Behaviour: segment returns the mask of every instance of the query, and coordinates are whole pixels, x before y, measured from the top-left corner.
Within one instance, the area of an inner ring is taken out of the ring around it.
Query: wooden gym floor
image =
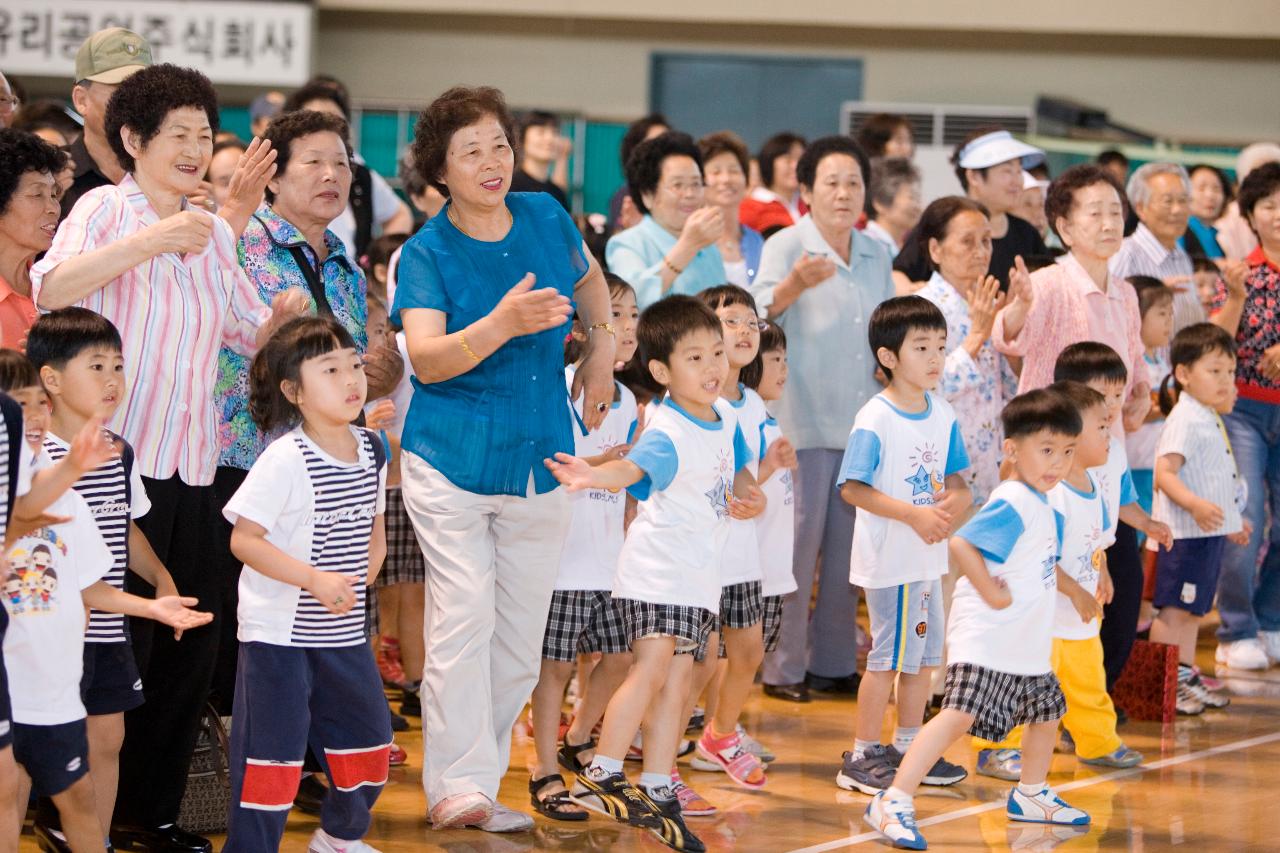
[[[971,770],[970,778],[950,789],[925,789],[917,799],[918,816],[932,849],[963,851],[1181,851],[1280,851],[1280,834],[1276,830],[1277,804],[1267,792],[1280,780],[1280,667],[1264,673],[1221,673],[1232,695],[1231,707],[1169,724],[1129,723],[1120,731],[1127,743],[1145,754],[1147,764],[1134,770],[1112,771],[1084,767],[1068,756],[1056,754],[1050,780],[1067,800],[1091,813],[1094,823],[1087,833],[1008,823],[1002,812],[1007,783],[973,774],[974,755],[965,743],[952,747],[947,756]],[[850,698],[824,698],[802,706],[767,698],[756,692],[744,717],[747,728],[777,753],[765,792],[747,792],[720,775],[685,769],[685,779],[721,808],[720,816],[688,820],[711,851],[775,851],[888,850],[888,846],[872,838],[860,818],[868,797],[839,790],[833,783],[842,750],[850,748],[854,705]],[[459,853],[510,853],[538,849],[659,853],[666,848],[646,833],[593,814],[586,823],[553,822],[539,817],[533,833],[498,837],[473,830],[434,832],[426,824],[420,779],[422,738],[415,718],[413,730],[396,736],[411,758],[407,767],[393,769],[367,841],[384,853],[437,850]],[[531,744],[517,744],[500,796],[507,805],[528,811],[526,760],[532,755]],[[303,853],[317,819],[294,813],[281,851]],[[1213,672],[1211,635],[1205,631],[1199,661],[1206,672]],[[23,838],[22,851],[37,850],[30,836]]]

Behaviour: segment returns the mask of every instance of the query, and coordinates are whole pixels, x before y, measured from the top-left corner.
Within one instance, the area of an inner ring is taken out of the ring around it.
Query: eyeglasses
[[[11,96],[0,96],[0,109],[5,109],[12,110],[16,108],[20,102],[18,98]]]
[[[1183,207],[1189,205],[1189,197],[1186,195],[1163,195],[1150,198],[1150,205],[1162,209],[1174,209],[1178,207]]]
[[[756,318],[728,317],[722,319],[723,325],[735,331],[744,328],[757,331],[764,331],[768,326],[767,322]]]
[[[695,193],[703,190],[705,186],[702,181],[694,181],[689,183],[675,182],[662,185],[661,189],[678,196],[691,192]]]

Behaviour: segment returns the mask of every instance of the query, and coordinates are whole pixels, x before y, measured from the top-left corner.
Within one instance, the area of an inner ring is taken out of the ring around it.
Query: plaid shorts
[[[424,583],[426,570],[425,558],[419,545],[399,487],[386,489],[385,523],[387,552],[383,567],[375,581],[375,586],[383,587],[401,583]]]
[[[1051,672],[1040,675],[1014,675],[967,663],[957,663],[947,666],[943,707],[957,710],[974,716],[974,721],[969,730],[970,734],[982,739],[995,742],[1001,741],[1017,726],[1037,723],[1054,722],[1062,718],[1066,711],[1065,698],[1056,675]]]
[[[556,590],[553,594],[543,641],[542,656],[546,660],[572,662],[581,654],[600,652],[607,654],[628,652],[629,643],[623,609],[608,591],[592,590]]]
[[[780,637],[784,596],[778,595],[774,596],[764,596],[763,601],[764,609],[763,628],[765,651],[770,652],[776,650]]]
[[[719,617],[717,628],[725,627],[738,629],[749,628],[759,624],[764,618],[762,583],[758,581],[748,581],[727,586],[722,588]]]
[[[625,617],[627,635],[630,643],[649,636],[674,636],[677,640],[676,652],[682,654],[694,654],[700,649],[704,649],[708,638],[715,625],[715,614],[708,610],[696,606],[649,603],[632,599],[617,599],[618,603],[622,606]]]

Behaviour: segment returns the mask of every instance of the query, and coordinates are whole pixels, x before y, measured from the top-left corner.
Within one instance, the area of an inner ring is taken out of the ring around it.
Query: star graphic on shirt
[[[718,517],[723,518],[728,516],[728,506],[727,495],[728,483],[723,479],[719,479],[712,488],[704,493],[712,507],[714,508]]]
[[[905,478],[905,482],[911,484],[913,488],[912,497],[923,494],[933,494],[933,485],[930,473],[923,465],[920,465],[915,473],[911,477]]]

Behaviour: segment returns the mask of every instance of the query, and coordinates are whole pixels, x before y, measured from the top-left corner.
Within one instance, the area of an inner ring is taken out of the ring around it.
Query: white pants
[[[420,457],[407,451],[402,456],[402,495],[426,561],[425,660],[421,691],[424,750],[423,782],[429,807],[452,795],[479,792],[494,800],[510,759],[512,728],[538,679],[543,635],[569,518],[568,499],[562,489],[536,496],[531,482],[526,497],[475,494],[457,487]]]

